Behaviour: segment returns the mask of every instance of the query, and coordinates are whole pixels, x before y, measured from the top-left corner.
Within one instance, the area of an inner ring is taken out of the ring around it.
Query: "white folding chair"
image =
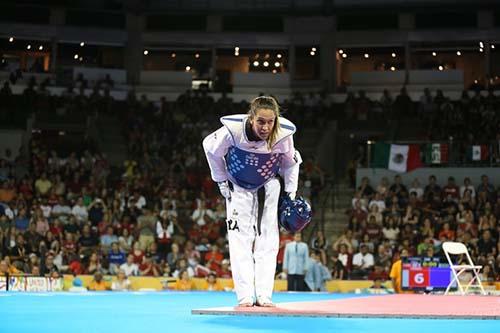
[[[466,246],[462,243],[458,242],[444,242],[442,247],[450,266],[450,268],[454,277],[450,282],[445,292],[445,295],[448,294],[449,290],[454,282],[456,281],[458,288],[462,295],[466,294],[470,287],[479,287],[483,295],[486,294],[482,285],[480,278],[479,273],[483,266],[478,265],[474,265],[468,251]],[[471,271],[473,275],[472,279],[469,282],[464,288],[461,284],[459,278],[460,275],[467,271]],[[455,265],[452,260],[450,256],[451,255],[457,256],[461,255],[465,255],[468,264],[459,265]]]

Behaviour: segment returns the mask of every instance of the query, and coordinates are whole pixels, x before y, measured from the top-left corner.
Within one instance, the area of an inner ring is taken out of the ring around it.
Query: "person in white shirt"
[[[139,269],[138,265],[134,263],[134,258],[132,254],[129,254],[127,258],[127,262],[120,265],[120,270],[123,270],[126,276],[138,276],[139,274]]]
[[[418,199],[420,199],[423,197],[424,191],[419,182],[418,178],[415,178],[411,184],[411,186],[409,189],[408,193],[410,193],[415,192]]]
[[[374,205],[378,206],[378,211],[380,212],[384,212],[386,208],[386,206],[385,202],[382,198],[381,194],[377,192],[376,192],[373,200],[371,200],[368,207],[371,212],[372,205],[373,207]]]
[[[208,221],[212,221],[215,220],[215,215],[213,211],[212,210],[205,207],[205,201],[203,200],[199,200],[198,202],[198,206],[193,212],[191,216],[191,219],[196,223],[201,226],[204,226]]]
[[[84,206],[82,197],[78,197],[76,204],[73,206],[72,210],[72,214],[76,217],[79,222],[82,222],[87,221],[88,217],[88,212],[86,207]]]
[[[116,291],[129,291],[131,288],[131,282],[128,278],[124,270],[120,269],[118,272],[116,280],[112,282],[111,289],[111,290]]]
[[[69,217],[72,213],[72,211],[71,207],[66,204],[64,198],[60,196],[57,204],[53,206],[51,213],[52,218],[57,218],[63,222],[64,224],[68,221]]]
[[[475,199],[476,193],[474,186],[471,183],[470,178],[466,177],[465,179],[464,177],[464,186],[463,184],[460,188],[460,198],[463,198],[466,190],[470,190],[471,197]]]
[[[352,261],[353,269],[352,274],[352,278],[357,279],[362,279],[367,277],[370,271],[374,265],[374,258],[372,254],[368,252],[368,247],[363,244],[360,247],[360,252],[356,253],[353,257]]]

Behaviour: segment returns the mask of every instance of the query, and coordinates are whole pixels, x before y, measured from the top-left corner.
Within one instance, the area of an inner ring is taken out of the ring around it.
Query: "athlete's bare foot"
[[[273,307],[277,306],[268,298],[264,297],[259,297],[256,302],[256,306],[263,307]]]
[[[253,298],[247,297],[239,301],[238,306],[239,307],[253,307],[254,305]]]

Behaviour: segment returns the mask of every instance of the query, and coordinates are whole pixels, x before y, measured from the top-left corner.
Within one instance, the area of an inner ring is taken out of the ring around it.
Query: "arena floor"
[[[141,292],[119,293],[106,292],[70,293],[0,293],[0,332],[86,332],[175,332],[179,333],[200,332],[206,333],[243,332],[277,332],[333,332],[337,333],[358,332],[409,333],[452,332],[456,333],[485,332],[500,332],[500,320],[465,319],[402,319],[382,318],[378,319],[348,318],[326,318],[222,315],[216,316],[190,314],[193,309],[221,307],[235,304],[235,297],[233,293],[213,292]],[[275,293],[274,302],[295,302],[320,301],[358,297],[359,295],[346,294],[310,293]]]

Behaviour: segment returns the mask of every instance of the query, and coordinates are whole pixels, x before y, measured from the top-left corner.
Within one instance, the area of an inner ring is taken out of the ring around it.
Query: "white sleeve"
[[[229,148],[233,144],[231,135],[226,127],[221,127],[216,131],[208,135],[203,141],[203,147],[211,172],[211,177],[215,182],[219,182],[227,180],[227,173],[226,166],[224,160],[224,156],[226,155]]]
[[[156,224],[156,231],[157,237],[162,237],[163,235],[163,230],[164,232],[162,225],[163,224],[159,221],[157,221]]]
[[[293,138],[290,136],[284,144],[286,149],[288,148],[282,157],[280,173],[284,180],[285,189],[284,190],[289,193],[297,191],[298,187],[298,183],[300,164],[302,163],[302,159],[299,151],[295,149],[293,142]]]

